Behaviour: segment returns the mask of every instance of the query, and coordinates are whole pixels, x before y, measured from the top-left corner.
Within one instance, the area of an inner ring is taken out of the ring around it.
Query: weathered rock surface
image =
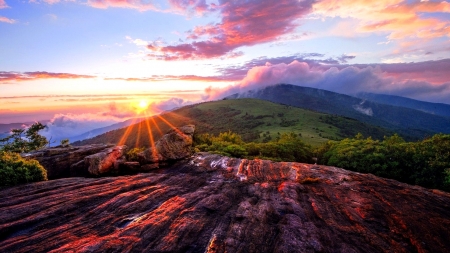
[[[195,154],[192,158],[175,163],[170,167],[139,175],[103,178],[68,178],[19,186],[0,190],[0,252],[347,252],[450,252],[450,194],[409,185],[371,175],[362,174],[331,167],[293,163],[276,163],[258,160],[252,161],[236,159],[207,154]]]
[[[21,155],[24,157],[35,159],[39,161],[47,171],[47,175],[49,179],[54,179],[75,176],[87,176],[88,174],[87,169],[82,162],[86,156],[92,155],[107,150],[115,145],[96,144],[91,145],[74,147],[55,147],[24,154]]]
[[[124,156],[127,149],[127,146],[115,146],[117,147],[107,149],[107,150],[88,156],[84,158],[84,165],[88,166],[88,170],[91,175],[95,175],[97,176],[109,173],[115,173],[111,171],[118,167],[113,166],[115,162],[123,156]],[[114,172],[117,174],[119,171]]]
[[[195,125],[186,125],[172,130],[166,134],[160,139],[155,143],[155,147],[152,147],[138,154],[139,161],[141,165],[162,162],[170,160],[178,160],[186,157],[192,154],[193,135],[195,130]]]

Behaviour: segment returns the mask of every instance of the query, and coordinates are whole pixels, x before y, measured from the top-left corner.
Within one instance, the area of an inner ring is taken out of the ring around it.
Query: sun
[[[145,100],[140,100],[139,105],[138,103],[139,108],[143,110],[146,109],[147,109],[148,105],[148,102]]]

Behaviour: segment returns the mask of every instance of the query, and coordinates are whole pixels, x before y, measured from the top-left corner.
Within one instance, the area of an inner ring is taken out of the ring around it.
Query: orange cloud
[[[323,0],[314,4],[314,13],[326,17],[333,17],[352,18],[359,21],[357,32],[387,32],[389,39],[402,39],[407,37],[434,38],[444,36],[449,36],[448,27],[450,24],[447,20],[442,20],[437,18],[423,17],[420,13],[426,13],[443,12],[450,13],[450,3],[446,2],[440,2],[424,1],[411,3],[401,0],[382,0],[378,1],[360,0]]]
[[[81,75],[66,73],[62,73],[40,72],[22,72],[24,73],[16,72],[5,72],[0,71],[0,83],[4,83],[12,81],[25,81],[43,79],[48,79],[52,78],[61,79],[67,79],[90,78],[95,78],[95,76],[85,75]]]

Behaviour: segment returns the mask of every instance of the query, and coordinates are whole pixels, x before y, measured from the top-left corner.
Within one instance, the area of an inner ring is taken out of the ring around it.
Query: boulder
[[[141,165],[162,162],[162,161],[177,160],[190,156],[193,152],[192,146],[193,142],[193,135],[195,131],[195,125],[187,125],[182,127],[177,128],[170,131],[159,139],[156,143],[154,147],[149,148],[138,154],[138,159]]]
[[[48,180],[75,176],[82,176],[87,174],[87,169],[84,165],[84,157],[109,149],[115,145],[97,144],[93,144],[93,145],[61,147],[54,147],[28,153],[21,154],[23,158],[37,159],[41,165],[47,170]]]
[[[128,147],[124,145],[122,146],[117,146],[113,148],[110,148],[102,152],[87,156],[84,159],[84,164],[88,166],[88,170],[90,174],[96,176],[100,176],[106,174],[118,174],[118,171],[114,170],[115,166],[114,165],[115,162],[124,155]]]

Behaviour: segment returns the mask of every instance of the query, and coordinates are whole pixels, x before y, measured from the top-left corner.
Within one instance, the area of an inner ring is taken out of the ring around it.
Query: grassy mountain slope
[[[367,93],[358,93],[357,97],[373,101],[378,103],[409,108],[421,111],[428,113],[446,117],[450,117],[450,105],[447,104],[426,102],[398,96],[381,94]]]
[[[316,147],[330,139],[336,140],[348,137],[352,137],[359,132],[366,136],[372,136],[380,139],[393,133],[379,127],[375,127],[352,119],[320,113],[295,107],[277,104],[268,101],[253,99],[237,99],[235,100],[225,100],[203,103],[184,107],[158,116],[154,116],[149,119],[122,129],[114,130],[87,140],[73,143],[75,145],[80,145],[98,143],[106,143],[125,144],[129,146],[150,146],[151,138],[155,140],[171,129],[171,126],[181,126],[187,124],[195,124],[197,133],[204,133],[217,134],[230,130],[240,134],[247,141],[266,141],[277,138],[280,134],[287,132],[294,132],[300,135],[302,140]]]
[[[247,92],[230,96],[226,99],[245,98],[254,98],[261,99],[325,113],[343,116],[355,119],[359,121],[389,129],[411,139],[419,139],[437,133],[450,133],[450,118],[443,117],[407,108],[381,104],[350,96],[328,91],[312,88],[282,84],[280,85],[270,86],[260,90]]]

